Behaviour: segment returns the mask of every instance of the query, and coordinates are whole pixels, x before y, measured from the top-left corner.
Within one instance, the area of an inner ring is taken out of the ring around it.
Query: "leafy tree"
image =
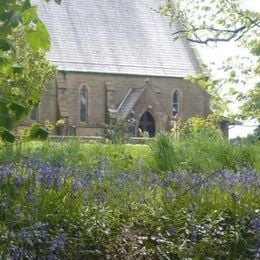
[[[244,1],[240,0],[173,0],[161,8],[162,14],[168,16],[171,23],[176,22],[180,25],[177,30],[173,32],[174,39],[186,38],[191,42],[201,44],[213,44],[221,42],[235,41],[239,46],[247,48],[254,56],[254,61],[248,67],[240,61],[236,60],[236,69],[231,64],[231,60],[229,60],[221,68],[223,72],[229,72],[229,79],[222,79],[212,80],[208,74],[202,74],[194,79],[198,82],[217,98],[216,104],[220,104],[219,96],[216,90],[221,86],[226,86],[231,83],[240,84],[245,84],[247,76],[251,73],[254,77],[258,77],[260,73],[260,13],[255,11],[246,9],[243,5]],[[231,88],[232,94],[236,96],[240,101],[244,100],[244,105],[241,106],[242,113],[239,117],[246,118],[255,118],[259,120],[259,114],[260,110],[259,101],[259,87],[257,87],[245,94]]]
[[[260,83],[258,83],[255,88],[251,90],[245,95],[244,95],[243,99],[246,99],[246,102],[241,106],[243,114],[243,118],[245,118],[245,119],[249,117],[252,118],[254,118],[260,122]]]
[[[26,115],[39,103],[42,92],[47,81],[55,75],[55,70],[53,66],[49,64],[45,57],[45,52],[49,50],[50,46],[50,38],[45,26],[38,17],[36,7],[31,5],[29,0],[0,0],[0,137],[5,141],[9,141],[13,142],[15,138],[11,131],[15,123],[21,119]],[[39,135],[43,130],[39,128]],[[58,4],[60,1],[56,0]]]
[[[226,1],[218,0],[174,0],[162,8],[163,14],[170,16],[172,22],[178,21],[181,25],[180,29],[172,34],[178,38],[183,37],[187,37],[188,40],[192,42],[206,44],[210,42],[214,42],[235,40],[237,41],[245,37],[255,38],[255,32],[259,33],[260,23],[260,14],[257,12],[251,11],[242,7],[242,0],[224,0]]]

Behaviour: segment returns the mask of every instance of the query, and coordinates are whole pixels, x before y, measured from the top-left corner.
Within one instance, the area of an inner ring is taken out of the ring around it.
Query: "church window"
[[[30,118],[32,120],[37,121],[38,117],[38,107],[36,107],[31,111]]]
[[[175,116],[179,114],[179,104],[180,106],[179,101],[179,95],[178,91],[175,91],[173,95],[172,111],[174,117]]]
[[[82,88],[81,86],[80,93],[80,122],[86,122],[87,120],[87,113],[88,97],[88,92],[86,87],[84,85]]]

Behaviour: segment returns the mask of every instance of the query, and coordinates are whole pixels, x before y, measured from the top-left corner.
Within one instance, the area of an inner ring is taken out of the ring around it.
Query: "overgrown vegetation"
[[[150,143],[152,164],[154,169],[158,172],[163,171],[171,171],[175,172],[179,170],[192,171],[199,173],[208,173],[215,171],[226,169],[229,169],[233,171],[238,171],[244,168],[256,164],[256,155],[255,146],[250,143],[238,143],[235,145],[231,145],[227,139],[222,134],[218,126],[219,122],[210,117],[206,120],[201,118],[192,118],[183,126],[177,127],[177,133],[175,129],[171,135],[167,133],[161,133],[157,135],[156,141]]]
[[[259,174],[252,167],[256,146],[240,145],[234,147],[223,138],[215,139],[208,137],[203,138],[197,133],[178,141],[168,134],[160,134],[155,141],[148,146],[138,146],[103,144],[84,144],[76,139],[66,142],[37,142],[14,146],[1,147],[0,180],[0,254],[2,258],[29,259],[45,258],[60,259],[176,259],[191,258],[195,259],[218,258],[236,259],[241,258],[253,259],[259,257],[259,189]]]
[[[251,7],[249,2],[245,2],[241,0],[228,0],[224,1],[220,0],[177,0],[167,2],[167,4],[161,7],[161,13],[169,18],[171,24],[176,22],[181,23],[181,27],[172,33],[175,40],[182,38],[186,39],[191,42],[203,45],[215,46],[219,43],[233,42],[234,46],[238,46],[248,50],[247,54],[239,53],[234,57],[228,57],[226,61],[223,61],[214,74],[209,73],[210,68],[192,79],[211,94],[214,112],[223,115],[229,112],[232,116],[239,117],[243,119],[250,118],[255,118],[259,123],[260,117],[259,89],[260,59],[260,43],[259,39],[260,27],[260,14],[259,9]],[[236,115],[230,113],[227,104],[235,98],[238,101],[239,111]],[[254,82],[256,87],[244,93],[242,86],[248,86],[248,82]],[[223,91],[227,94],[223,97]]]
[[[10,142],[15,142],[15,136],[11,131],[16,123],[27,115],[39,104],[41,96],[48,80],[50,80],[55,74],[55,68],[49,63],[45,57],[45,52],[49,50],[50,46],[50,40],[49,35],[44,25],[38,17],[36,7],[31,5],[30,0],[23,0],[19,1],[13,0],[2,0],[0,6],[0,138],[5,141]],[[34,132],[36,136],[43,136],[48,134],[46,130],[35,125]]]

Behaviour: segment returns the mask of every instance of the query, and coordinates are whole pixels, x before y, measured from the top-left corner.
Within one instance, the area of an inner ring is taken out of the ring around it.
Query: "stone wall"
[[[170,78],[124,75],[116,75],[92,73],[64,72],[59,72],[55,80],[49,83],[39,106],[38,117],[39,121],[42,122],[47,119],[54,123],[60,118],[68,118],[68,124],[75,126],[77,135],[102,135],[103,124],[107,122],[107,105],[117,108],[130,89],[134,87],[143,87],[146,83],[154,92],[165,113],[164,117],[160,114],[156,115],[157,124],[162,128],[166,127],[166,118],[172,117],[172,98],[174,91],[178,90],[180,94],[180,111],[179,115],[185,121],[192,116],[200,116],[205,117],[210,113],[209,106],[209,95],[199,87],[181,78]],[[88,94],[88,104],[87,109],[88,113],[87,122],[80,122],[80,106],[79,104],[80,90],[81,86],[86,86]],[[143,104],[148,106],[149,102],[144,100]],[[109,88],[109,102],[107,102],[108,93],[106,92]],[[27,119],[22,125],[31,120]],[[162,122],[159,121],[164,118]]]

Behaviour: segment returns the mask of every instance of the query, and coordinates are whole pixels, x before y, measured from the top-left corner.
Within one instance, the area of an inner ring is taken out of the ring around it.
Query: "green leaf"
[[[6,129],[2,127],[0,127],[0,135],[1,139],[5,142],[9,142],[13,143],[15,141],[15,137],[11,132]]]
[[[2,99],[0,99],[0,127],[3,127],[7,129],[11,129],[13,125],[13,122],[9,115],[9,110],[7,106],[7,103]]]
[[[22,4],[22,10],[25,10],[30,8],[31,6],[30,0],[25,0]]]
[[[29,137],[31,139],[35,139],[46,140],[49,134],[49,133],[46,129],[42,127],[38,124],[35,124],[31,127]]]
[[[16,27],[20,24],[22,23],[22,17],[20,13],[18,12],[14,12],[10,20],[10,23],[12,27]]]
[[[23,72],[23,66],[16,64],[12,66],[13,70],[13,73],[18,73],[19,74]]]
[[[23,118],[24,116],[28,114],[30,110],[29,108],[22,105],[16,102],[11,101],[9,102],[7,107],[12,111],[13,111],[14,116],[14,120],[19,120]]]
[[[0,126],[5,128],[9,130],[12,129],[13,126],[15,122],[19,120],[23,117],[29,113],[30,109],[16,102],[9,100],[4,99],[0,99]]]
[[[236,71],[232,70],[230,73],[230,77],[233,78],[237,77],[236,76]]]
[[[30,24],[31,21],[38,22],[39,20],[37,13],[36,7],[32,7],[26,10],[22,13],[23,24],[26,25]]]
[[[11,49],[11,47],[10,42],[6,40],[0,39],[0,49],[4,51],[7,51]]]
[[[7,58],[0,54],[0,67],[2,65],[6,65],[8,61],[8,59]]]
[[[48,32],[45,26],[42,22],[38,22],[35,30],[33,28],[29,28],[29,25],[25,33],[25,37],[32,50],[36,51],[40,49],[47,51],[50,49],[50,37]]]

